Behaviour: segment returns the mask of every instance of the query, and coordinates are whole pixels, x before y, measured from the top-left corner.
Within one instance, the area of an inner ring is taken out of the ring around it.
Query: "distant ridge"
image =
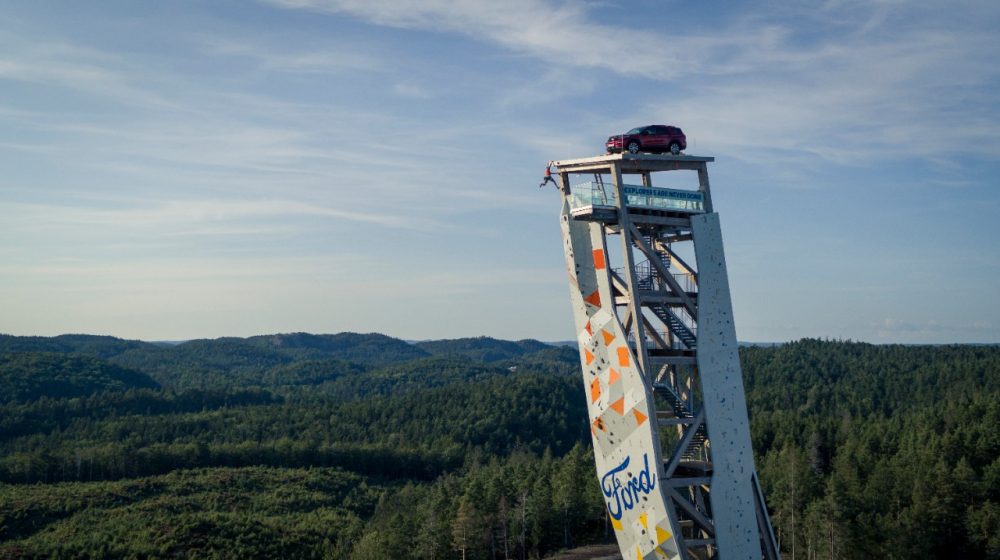
[[[156,348],[157,344],[135,340],[127,340],[105,335],[65,334],[52,337],[30,336],[17,336],[0,334],[0,352],[44,352],[71,353],[91,356],[104,359],[135,349],[147,349]]]
[[[431,354],[438,355],[446,354],[461,355],[474,359],[489,362],[505,360],[546,349],[552,346],[533,339],[524,339],[517,341],[507,341],[484,336],[478,337],[424,341],[415,343],[417,347]]]
[[[291,333],[253,336],[244,340],[260,348],[275,350],[291,357],[302,358],[332,358],[372,365],[382,365],[429,356],[429,353],[402,340],[379,333],[362,333],[345,332],[337,334],[313,334],[299,332]]]
[[[88,356],[77,356],[48,352],[18,352],[0,354],[0,403],[16,401],[25,402],[45,397],[52,398],[69,398],[82,397],[108,390],[121,391],[132,389],[159,389],[159,384],[145,374],[102,361]]]
[[[252,336],[189,340],[175,343],[130,341],[108,336],[68,335],[45,337],[0,335],[0,353],[46,352],[56,356],[94,358],[108,368],[116,367],[138,372],[160,386],[173,390],[194,389],[228,390],[239,387],[273,388],[323,384],[328,392],[344,396],[408,387],[429,386],[513,372],[520,368],[560,375],[577,362],[575,352],[531,339],[508,341],[485,337],[422,341],[413,343],[379,333],[359,333],[317,334],[295,332]],[[489,365],[488,371],[480,368],[476,364]],[[398,363],[403,369],[393,370]]]

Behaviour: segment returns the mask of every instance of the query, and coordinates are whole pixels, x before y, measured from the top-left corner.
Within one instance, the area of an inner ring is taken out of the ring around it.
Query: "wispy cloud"
[[[393,86],[393,90],[398,96],[417,99],[427,99],[431,97],[430,93],[424,88],[418,85],[411,83],[397,83]]]
[[[87,47],[56,42],[52,43],[23,41],[20,37],[3,34],[0,38],[0,44],[4,49],[4,55],[0,62],[0,79],[23,82],[75,91],[100,98],[108,98],[126,106],[156,109],[183,110],[184,105],[172,101],[154,88],[138,84],[134,76],[145,76],[145,81],[160,81],[154,74],[147,74],[123,56]]]
[[[889,341],[909,341],[913,340],[924,341],[955,340],[994,340],[999,331],[989,320],[978,320],[960,323],[952,322],[947,323],[934,320],[907,320],[895,318],[886,318],[873,325],[879,337]]]
[[[82,227],[102,229],[112,233],[125,234],[125,230],[141,229],[148,232],[190,233],[192,227],[200,229],[209,224],[253,223],[270,218],[316,217],[393,228],[427,231],[446,227],[443,223],[428,218],[353,211],[299,201],[274,199],[267,200],[199,199],[195,200],[174,200],[137,207],[120,207],[116,208],[7,203],[0,201],[0,215],[9,216],[3,229],[25,232],[30,231],[61,229],[77,230]],[[257,229],[247,229],[243,231],[257,233]],[[231,233],[240,231],[232,228]]]
[[[559,65],[598,68],[622,74],[669,80],[688,73],[714,71],[698,64],[711,54],[759,48],[773,40],[769,32],[731,37],[726,35],[667,37],[662,34],[593,22],[589,15],[590,3],[556,3],[539,0],[517,0],[502,3],[452,2],[445,0],[394,0],[378,2],[359,0],[267,0],[276,6],[352,16],[377,25],[451,32],[489,41],[514,51]]]
[[[645,99],[635,108],[635,123],[656,120],[697,124],[696,140],[726,153],[753,159],[780,149],[840,164],[867,164],[884,157],[940,158],[942,154],[966,153],[993,159],[1000,158],[1000,120],[993,108],[1000,104],[1000,68],[994,62],[1000,51],[994,30],[1000,11],[994,2],[962,2],[945,18],[927,18],[927,7],[909,2],[828,2],[819,9],[787,4],[785,12],[796,17],[795,21],[774,16],[782,10],[739,16],[713,30],[656,32],[595,22],[593,4],[519,0],[513,3],[458,3],[443,1],[269,0],[274,5],[353,17],[380,26],[452,32],[554,64],[556,70],[596,68],[618,75],[643,77],[675,84],[666,100]],[[557,99],[564,88],[553,84],[547,95]],[[814,24],[807,36],[799,26],[805,21]]]
[[[265,71],[297,73],[326,73],[348,75],[353,72],[376,71],[383,72],[389,69],[382,59],[358,50],[355,45],[318,45],[313,47],[296,45],[294,49],[286,48],[280,49],[266,48],[259,44],[224,37],[212,36],[208,37],[202,36],[197,39],[207,55],[215,57],[228,57],[248,59]]]

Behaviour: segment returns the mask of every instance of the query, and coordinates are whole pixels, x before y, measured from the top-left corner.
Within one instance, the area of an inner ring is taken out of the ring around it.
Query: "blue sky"
[[[258,2],[4,2],[0,35],[0,332],[30,336],[80,332],[155,340],[292,332],[375,331],[410,339],[474,337],[573,339],[555,192],[536,188],[546,161],[600,154],[605,137],[641,124],[669,123],[685,129],[691,154],[716,156],[711,172],[714,202],[722,218],[739,339],[777,342],[808,336],[887,342],[1000,342],[1000,3],[863,1],[737,3],[512,1],[504,2],[274,0]]]

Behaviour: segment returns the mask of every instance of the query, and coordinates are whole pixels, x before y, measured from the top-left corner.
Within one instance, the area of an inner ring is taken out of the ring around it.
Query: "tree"
[[[452,537],[453,549],[460,552],[462,560],[466,560],[468,553],[474,542],[477,527],[475,507],[463,498],[460,503],[454,520],[452,524]]]

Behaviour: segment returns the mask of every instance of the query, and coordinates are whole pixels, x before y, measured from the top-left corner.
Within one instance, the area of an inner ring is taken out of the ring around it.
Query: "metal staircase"
[[[697,337],[687,325],[666,305],[649,306],[654,313],[670,330],[676,337],[684,343],[687,348],[695,351],[697,344]]]
[[[667,414],[658,415],[658,419],[680,419],[680,421],[673,420],[669,422],[675,424],[689,425],[694,423],[695,414],[689,408],[685,402],[677,395],[669,384],[663,383],[654,383],[653,387],[655,394],[662,396],[669,408],[665,410],[661,409],[659,412]],[[708,439],[704,423],[700,423],[690,441],[681,456],[681,461],[693,461],[702,459],[702,449]]]

